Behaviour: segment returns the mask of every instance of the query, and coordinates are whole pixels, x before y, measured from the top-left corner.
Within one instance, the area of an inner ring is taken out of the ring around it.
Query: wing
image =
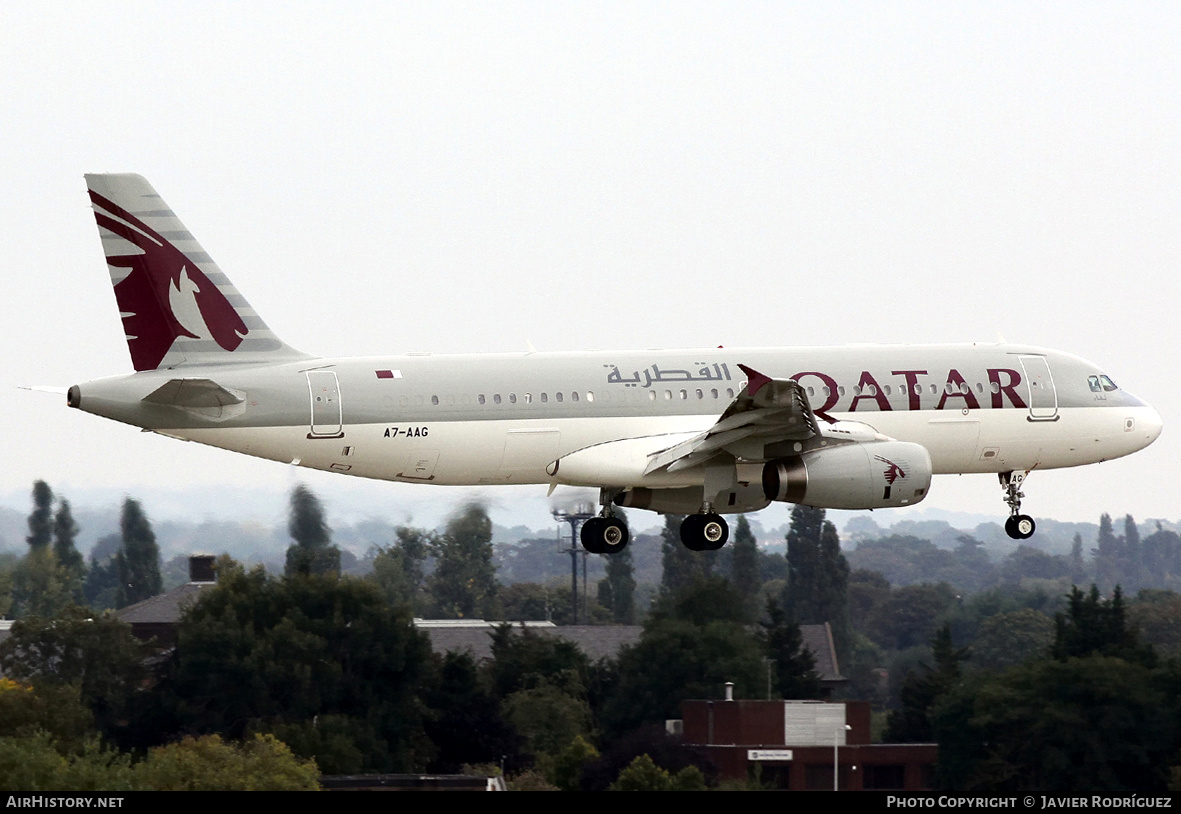
[[[649,456],[644,476],[661,471],[674,472],[701,464],[721,453],[725,453],[750,460],[760,460],[767,457],[767,447],[782,443],[800,443],[802,449],[821,436],[820,427],[803,388],[793,379],[773,379],[740,363],[739,367],[747,376],[747,384],[709,430]]]

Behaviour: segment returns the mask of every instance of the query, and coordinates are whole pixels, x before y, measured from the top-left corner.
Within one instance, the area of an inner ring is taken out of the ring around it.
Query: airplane
[[[146,180],[135,174],[90,174],[86,181],[135,373],[77,384],[67,390],[68,406],[177,439],[192,441],[286,463],[369,478],[415,483],[462,485],[531,484],[597,487],[601,511],[582,525],[581,544],[591,553],[614,554],[626,548],[630,535],[614,506],[686,515],[679,534],[691,551],[716,550],[729,539],[725,514],[757,511],[776,501],[833,509],[871,509],[915,505],[928,495],[933,474],[994,473],[1010,513],[1004,528],[1012,539],[1029,539],[1036,523],[1021,511],[1025,478],[1034,470],[1078,466],[1128,455],[1153,443],[1163,428],[1158,411],[1116,385],[1098,366],[1067,353],[1023,345],[987,344],[664,350],[322,358],[296,350],[275,335]]]

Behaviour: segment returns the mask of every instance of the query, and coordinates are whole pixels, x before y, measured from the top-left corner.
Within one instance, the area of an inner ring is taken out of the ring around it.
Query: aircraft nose
[[[1138,409],[1136,416],[1127,418],[1126,423],[1131,423],[1129,428],[1141,442],[1139,448],[1143,448],[1153,443],[1161,434],[1163,427],[1162,418],[1156,409],[1145,404],[1142,408]]]

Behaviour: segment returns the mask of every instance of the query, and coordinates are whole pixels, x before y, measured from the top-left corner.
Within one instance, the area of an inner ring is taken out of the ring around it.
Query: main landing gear
[[[599,516],[587,519],[582,526],[580,537],[582,545],[589,553],[604,554],[617,554],[625,549],[630,539],[629,531],[625,523],[610,512],[616,492],[604,488],[600,490],[600,502],[602,506]]]
[[[1003,472],[999,474],[1000,482],[1005,491],[1004,499],[1010,510],[1010,516],[1005,524],[1005,530],[1009,537],[1013,539],[1022,540],[1030,538],[1034,533],[1036,526],[1032,517],[1020,513],[1022,499],[1025,495],[1019,490],[1029,471],[1021,473],[1013,472]]]
[[[727,541],[729,532],[728,525],[723,516],[713,513],[706,505],[705,512],[687,516],[680,526],[680,535],[682,543],[689,549],[693,551],[709,551],[721,549]]]
[[[581,541],[584,548],[590,553],[603,554],[615,554],[624,550],[628,543],[630,538],[629,530],[623,521],[616,517],[608,515],[589,518],[584,523],[581,530]]]

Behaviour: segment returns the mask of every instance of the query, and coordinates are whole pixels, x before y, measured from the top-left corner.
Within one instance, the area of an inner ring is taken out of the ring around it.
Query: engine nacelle
[[[764,466],[762,479],[764,495],[768,500],[781,501],[821,508],[857,510],[905,506],[920,502],[929,490],[932,473],[931,459],[927,449],[918,444],[899,441],[880,441],[867,443],[852,443],[806,453],[794,457],[771,461]]]

